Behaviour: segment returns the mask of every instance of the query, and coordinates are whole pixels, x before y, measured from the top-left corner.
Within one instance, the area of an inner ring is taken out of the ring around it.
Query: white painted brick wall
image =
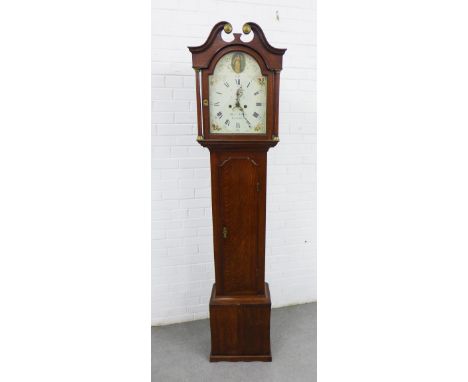
[[[239,32],[244,22],[253,21],[260,24],[272,46],[288,49],[285,55],[281,81],[279,133],[281,142],[268,153],[267,231],[266,244],[266,279],[270,284],[273,307],[312,301],[316,300],[316,97],[315,1],[297,0],[173,0],[169,2],[153,0],[152,11],[152,325],[159,325],[208,317],[208,302],[214,278],[209,159],[209,152],[196,143],[195,81],[188,46],[202,44],[215,23],[224,20],[231,22],[235,32]]]

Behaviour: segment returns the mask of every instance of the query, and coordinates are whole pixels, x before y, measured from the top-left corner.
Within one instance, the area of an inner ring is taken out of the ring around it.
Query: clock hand
[[[232,109],[237,108],[241,110],[243,118],[245,119],[250,129],[252,127],[249,121],[245,116],[244,109],[241,107],[240,102],[240,97],[243,93],[243,91],[242,87],[239,87],[236,92],[236,102],[234,107]]]
[[[247,118],[246,119],[244,111],[242,107],[238,107],[241,109],[243,118],[245,119],[249,126],[250,129],[251,127],[251,125]]]
[[[239,87],[236,92],[236,102],[235,107],[237,107],[241,108],[240,105],[240,97],[243,92],[242,87]]]

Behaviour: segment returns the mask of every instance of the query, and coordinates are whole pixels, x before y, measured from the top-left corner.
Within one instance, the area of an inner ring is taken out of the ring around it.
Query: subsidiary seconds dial
[[[256,60],[251,56],[243,52],[230,52],[222,57],[216,65],[213,75],[209,75],[210,122],[210,133],[215,134],[266,134],[266,107],[267,77],[262,75],[261,70]]]

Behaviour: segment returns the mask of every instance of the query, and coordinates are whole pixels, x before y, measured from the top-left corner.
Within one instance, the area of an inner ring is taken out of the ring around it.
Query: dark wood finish
[[[253,22],[248,22],[254,34],[254,39],[249,42],[243,42],[239,37],[243,34],[233,32],[234,40],[230,42],[224,41],[221,36],[224,26],[229,23],[226,21],[221,21],[215,25],[205,43],[200,46],[188,47],[192,55],[193,68],[206,69],[217,52],[227,46],[236,45],[250,46],[262,56],[266,63],[269,70],[282,70],[282,57],[287,50],[272,47],[268,42],[260,26]]]
[[[211,350],[210,361],[271,361],[270,338],[270,322],[271,302],[268,284],[264,284],[265,295],[240,295],[227,297],[223,296],[217,296],[216,283],[213,287],[210,304]]]
[[[198,137],[197,142],[210,150],[212,204],[215,271],[215,280],[210,301],[211,348],[210,361],[271,361],[270,336],[270,323],[271,301],[268,285],[265,281],[265,243],[267,151],[278,143],[278,117],[280,72],[282,68],[282,57],[286,50],[272,47],[267,41],[261,28],[256,23],[247,23],[255,37],[249,42],[242,42],[240,33],[234,33],[234,41],[225,42],[221,36],[227,22],[220,22],[214,26],[206,42],[199,47],[189,47],[196,76]],[[257,61],[263,74],[267,80],[266,134],[211,134],[209,128],[209,93],[208,80],[220,58],[230,51],[241,51],[249,54]]]
[[[210,355],[210,362],[218,362],[222,361],[229,362],[241,362],[239,361],[245,362],[258,361],[267,362],[271,362],[272,360],[272,356],[270,355],[255,355],[251,356],[247,355],[238,355],[234,356],[226,355]]]
[[[239,149],[237,150],[212,148],[210,153],[211,161],[212,210],[214,235],[215,275],[219,295],[244,294],[259,294],[264,295],[264,271],[266,196],[266,170],[267,160],[266,149],[257,151]],[[227,228],[227,238],[223,237],[223,227]]]

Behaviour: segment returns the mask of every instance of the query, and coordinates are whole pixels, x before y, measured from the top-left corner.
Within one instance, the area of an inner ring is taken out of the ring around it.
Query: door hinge
[[[226,226],[224,226],[223,229],[223,238],[226,239],[228,234],[228,231]]]
[[[257,192],[261,191],[260,190],[260,184],[261,183],[257,182]]]

